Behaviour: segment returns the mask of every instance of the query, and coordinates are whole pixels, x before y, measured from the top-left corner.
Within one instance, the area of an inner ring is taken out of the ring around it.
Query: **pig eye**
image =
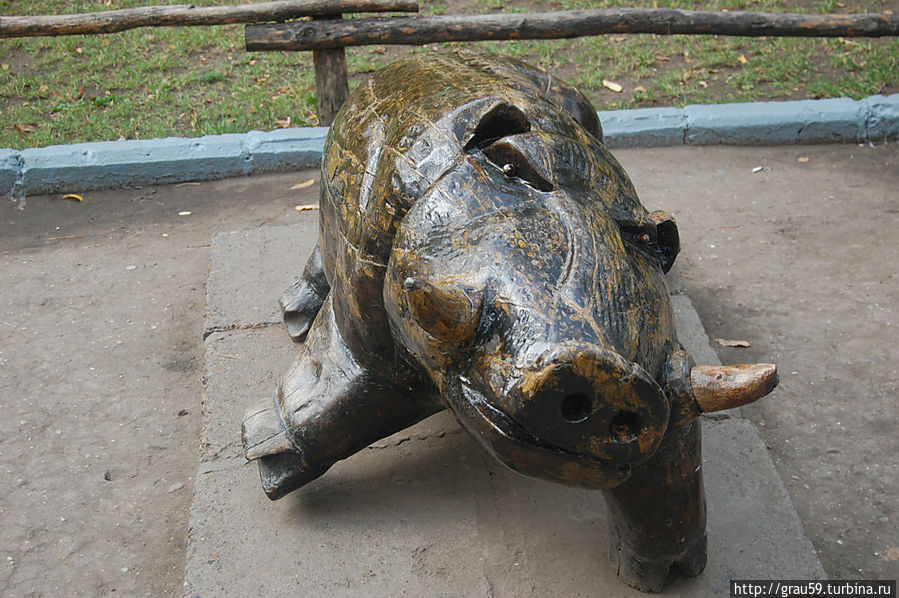
[[[656,234],[655,227],[650,227],[633,223],[618,223],[622,232],[622,236],[626,239],[637,245],[647,246],[655,244],[656,239]]]
[[[628,244],[640,250],[648,252],[654,256],[657,254],[657,235],[654,227],[650,227],[634,223],[618,223],[622,233],[622,239]]]
[[[483,149],[483,153],[491,163],[501,170],[506,177],[520,179],[537,189],[541,191],[548,192],[553,190],[553,184],[544,177],[513,144],[501,140]]]
[[[667,273],[670,269],[678,252],[679,246],[676,226],[671,219],[648,225],[635,222],[619,222],[619,227],[622,233],[622,238],[627,244],[644,253],[649,255],[658,260],[663,272]]]

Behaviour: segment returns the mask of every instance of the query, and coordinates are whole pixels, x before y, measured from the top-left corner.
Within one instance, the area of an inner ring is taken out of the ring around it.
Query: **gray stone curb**
[[[282,170],[318,167],[327,128],[314,127],[190,138],[172,138],[75,144],[22,150],[0,149],[0,193],[15,199],[29,195],[70,192],[216,179]],[[722,144],[741,145],[771,145],[809,143],[855,142],[883,143],[899,140],[899,93],[889,96],[875,95],[862,100],[838,99],[688,106],[681,108],[654,108],[599,112],[607,143],[611,148]]]
[[[876,95],[860,100],[844,98],[782,102],[764,102],[710,105],[692,105],[681,108],[655,108],[615,111],[599,111],[599,115],[609,147],[647,147],[685,145],[769,145],[853,142],[885,143],[899,140],[899,93],[888,96]]]

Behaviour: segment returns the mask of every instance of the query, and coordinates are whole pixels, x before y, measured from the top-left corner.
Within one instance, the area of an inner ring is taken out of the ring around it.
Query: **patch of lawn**
[[[0,147],[20,148],[86,141],[203,135],[316,124],[313,63],[309,52],[246,53],[243,49],[243,25],[204,27],[141,29],[108,35],[0,40]],[[515,56],[539,65],[580,86],[599,108],[609,109],[663,105],[847,96],[857,98],[876,93],[899,93],[899,40],[703,37],[699,36],[612,35],[591,38],[434,45],[465,47]],[[451,14],[497,12],[530,12],[625,5],[707,9],[807,12],[878,12],[895,6],[895,0],[706,0],[693,2],[686,0],[533,0],[423,0],[422,14]],[[358,84],[362,77],[404,53],[431,51],[432,47],[373,46],[347,49],[351,88]],[[0,14],[53,14],[95,11],[99,5],[93,1],[32,0],[26,4],[0,0]],[[160,3],[146,0],[105,0],[103,10]],[[604,79],[620,84],[624,91],[616,93],[603,86]],[[198,0],[195,4],[218,4],[221,0]]]

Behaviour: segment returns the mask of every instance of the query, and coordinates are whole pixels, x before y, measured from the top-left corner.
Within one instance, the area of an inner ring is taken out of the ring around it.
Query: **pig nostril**
[[[568,423],[580,423],[587,419],[592,410],[592,399],[583,393],[574,393],[564,398],[561,403],[560,410],[562,416]]]
[[[637,438],[640,427],[640,423],[637,413],[626,411],[620,411],[612,420],[610,426],[610,435],[613,441],[620,443],[629,443]]]

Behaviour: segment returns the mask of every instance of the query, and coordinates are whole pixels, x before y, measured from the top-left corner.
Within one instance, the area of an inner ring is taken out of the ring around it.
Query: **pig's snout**
[[[535,437],[563,451],[626,464],[640,464],[654,454],[666,430],[669,414],[669,405],[663,390],[640,365],[627,361],[615,353],[593,345],[566,346],[549,351],[530,368],[526,369],[520,379],[508,392],[507,415]]]

